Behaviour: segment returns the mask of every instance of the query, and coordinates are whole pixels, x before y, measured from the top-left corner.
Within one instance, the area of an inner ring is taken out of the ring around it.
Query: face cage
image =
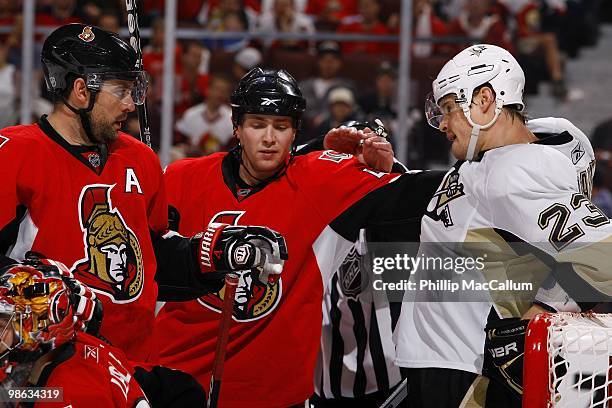
[[[100,91],[105,81],[114,79],[116,80],[133,81],[133,86],[131,92],[132,99],[135,105],[141,105],[145,103],[147,90],[149,82],[147,71],[125,71],[123,72],[98,74],[96,73],[91,73],[86,75],[86,84],[88,89],[95,91]]]
[[[0,328],[0,344],[6,348],[0,355],[0,360],[3,359],[14,350],[19,348],[23,343],[23,334],[15,331],[15,326],[14,322],[17,316],[18,317],[20,330],[23,330],[23,314],[19,312],[12,312],[5,325],[3,328]],[[10,345],[6,344],[3,339],[8,330],[13,330],[13,343],[15,344]],[[18,341],[15,343],[16,337]]]

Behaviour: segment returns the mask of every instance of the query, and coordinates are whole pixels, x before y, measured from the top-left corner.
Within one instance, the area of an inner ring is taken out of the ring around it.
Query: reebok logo
[[[282,100],[280,99],[274,99],[266,98],[262,98],[261,105],[262,106],[271,106],[269,105],[279,106],[276,104]]]

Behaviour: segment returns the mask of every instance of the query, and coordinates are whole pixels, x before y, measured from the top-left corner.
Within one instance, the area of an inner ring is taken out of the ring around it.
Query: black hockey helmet
[[[284,70],[266,70],[258,67],[250,70],[240,81],[237,88],[233,92],[231,96],[232,120],[236,127],[242,123],[243,117],[246,113],[270,115],[287,116],[292,117],[294,129],[298,129],[300,125],[302,116],[306,106],[306,102],[294,78]]]
[[[146,74],[136,66],[138,58],[136,51],[126,42],[117,35],[94,26],[79,24],[67,24],[56,29],[46,39],[43,46],[41,57],[45,80],[48,90],[53,94],[58,96],[70,86],[69,74],[84,78],[88,89],[95,92],[100,90],[103,81],[107,79],[118,79],[134,81],[133,99],[136,104],[142,103],[146,92],[147,80]]]

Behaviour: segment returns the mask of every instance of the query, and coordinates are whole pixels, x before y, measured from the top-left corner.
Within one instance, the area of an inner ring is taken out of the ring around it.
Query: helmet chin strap
[[[98,92],[90,89],[91,96],[87,108],[83,109],[78,109],[70,105],[66,98],[62,96],[62,100],[65,105],[73,112],[79,115],[82,125],[89,142],[95,145],[99,144],[93,137],[91,128],[91,124],[89,118],[87,114],[93,109]]]
[[[489,128],[495,123],[499,116],[501,112],[503,105],[503,100],[497,98],[496,103],[495,114],[491,121],[484,125],[480,125],[473,122],[470,112],[470,104],[466,102],[462,104],[462,108],[463,112],[472,128],[466,156],[466,161],[473,161],[477,155],[476,147],[480,131],[485,130]]]

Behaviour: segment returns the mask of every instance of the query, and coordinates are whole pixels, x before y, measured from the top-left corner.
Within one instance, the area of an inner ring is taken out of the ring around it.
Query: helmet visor
[[[130,71],[128,72],[96,74],[88,74],[88,86],[110,93],[117,97],[121,102],[126,104],[130,102],[128,95],[135,105],[142,105],[145,101],[149,80],[146,71]]]
[[[440,129],[440,125],[442,121],[444,116],[441,110],[435,101],[433,93],[430,92],[427,96],[425,101],[425,105],[424,109],[426,118],[429,125],[438,130]]]
[[[438,130],[441,130],[440,127],[445,117],[458,110],[462,110],[462,104],[464,101],[456,98],[445,101],[445,96],[441,100],[442,108],[435,100],[433,93],[429,93],[426,98],[424,109],[426,118],[429,125]]]

